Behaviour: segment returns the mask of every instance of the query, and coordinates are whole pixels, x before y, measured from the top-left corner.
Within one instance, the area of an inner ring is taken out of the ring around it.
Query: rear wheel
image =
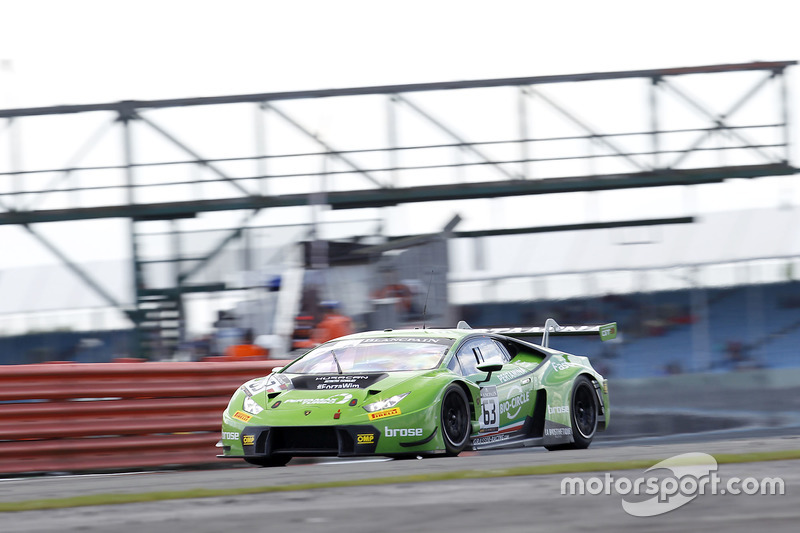
[[[597,430],[598,422],[598,405],[596,393],[593,385],[589,378],[585,376],[580,376],[574,383],[571,414],[574,440],[574,448],[588,448]]]
[[[286,455],[276,455],[272,456],[254,458],[250,457],[244,459],[247,463],[262,467],[276,467],[285,466],[293,457]]]
[[[589,447],[597,430],[598,420],[598,403],[594,387],[590,379],[583,374],[574,380],[570,410],[571,425],[574,442],[545,447],[549,450],[574,449],[584,449]]]
[[[466,394],[458,385],[450,384],[444,393],[441,405],[441,427],[447,456],[455,456],[465,449],[469,436],[471,427],[468,402]]]

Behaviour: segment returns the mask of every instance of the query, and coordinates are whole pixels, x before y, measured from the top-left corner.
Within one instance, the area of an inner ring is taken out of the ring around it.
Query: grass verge
[[[306,483],[288,485],[222,489],[197,489],[174,491],[159,491],[130,494],[107,494],[85,495],[64,498],[31,500],[16,502],[0,503],[0,512],[13,512],[104,505],[151,502],[155,501],[215,497],[226,497],[244,495],[344,487],[475,479],[520,476],[561,474],[573,473],[643,469],[649,468],[659,461],[650,459],[637,460],[537,465],[530,465],[511,468],[483,470],[468,470],[338,481]],[[786,450],[732,454],[712,454],[719,464],[727,464],[800,459],[800,450]]]

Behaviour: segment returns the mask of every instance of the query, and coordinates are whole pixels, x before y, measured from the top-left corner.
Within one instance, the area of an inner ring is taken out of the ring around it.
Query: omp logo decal
[[[367,433],[369,434],[357,434],[357,444],[373,444],[374,442],[375,435],[371,433]]]
[[[368,416],[370,420],[374,420],[398,415],[401,414],[401,410],[398,408],[392,408],[388,409],[371,413],[370,412]]]
[[[233,416],[233,418],[246,422],[250,421],[252,417],[252,415],[250,415],[241,411],[236,411]]]
[[[244,435],[242,439],[243,446],[244,445],[253,445],[254,443],[254,435]]]

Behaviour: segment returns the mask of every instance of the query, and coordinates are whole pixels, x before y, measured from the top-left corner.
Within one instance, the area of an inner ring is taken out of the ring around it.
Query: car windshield
[[[319,346],[285,368],[284,372],[299,374],[310,374],[380,372],[423,370],[436,368],[452,343],[454,339],[421,337],[388,337],[333,341]]]

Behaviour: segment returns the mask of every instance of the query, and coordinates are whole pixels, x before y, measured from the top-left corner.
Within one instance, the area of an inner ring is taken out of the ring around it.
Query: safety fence
[[[205,464],[217,461],[215,445],[220,438],[222,412],[234,391],[247,380],[268,374],[274,367],[283,365],[287,361],[269,360],[179,362],[52,363],[0,366],[0,474],[91,471]]]

